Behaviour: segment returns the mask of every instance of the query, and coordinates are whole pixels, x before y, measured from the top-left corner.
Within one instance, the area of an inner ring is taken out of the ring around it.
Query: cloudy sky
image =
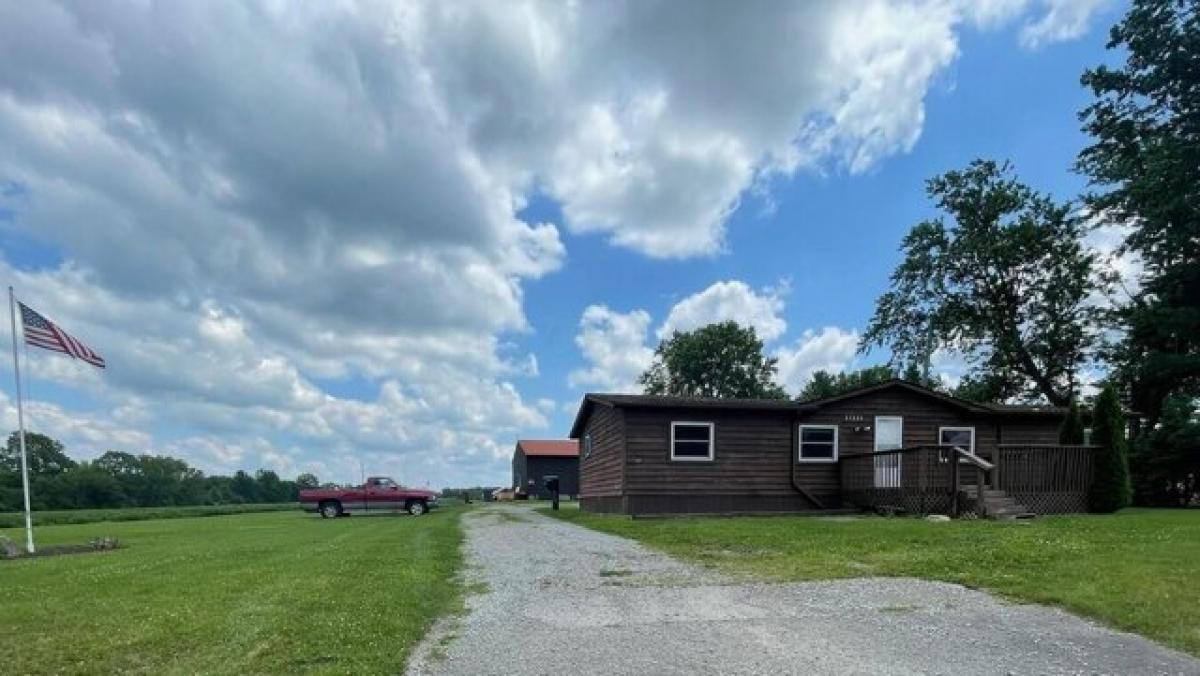
[[[29,427],[64,440],[73,457],[90,458],[110,448],[181,456],[210,473],[263,467],[345,481],[366,470],[432,486],[505,483],[514,438],[563,436],[584,391],[630,390],[661,336],[726,318],[753,325],[779,360],[781,382],[794,393],[813,370],[866,366],[882,356],[855,356],[856,340],[897,259],[899,239],[929,212],[922,181],[979,156],[1013,160],[1024,180],[1065,200],[1083,187],[1069,165],[1083,143],[1075,114],[1089,99],[1077,82],[1082,69],[1106,60],[1105,33],[1123,9],[1119,0],[849,0],[739,3],[627,2],[0,2],[0,271],[22,299],[88,342],[110,363],[103,372],[49,353],[29,352]],[[4,424],[15,426],[11,363],[3,362]]]

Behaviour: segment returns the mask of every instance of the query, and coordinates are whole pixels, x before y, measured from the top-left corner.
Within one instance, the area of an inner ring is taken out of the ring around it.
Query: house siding
[[[616,511],[613,507],[614,500],[603,500],[621,496],[624,488],[625,443],[624,430],[624,410],[601,405],[596,407],[586,424],[583,435],[580,439],[580,498],[585,510],[589,505],[602,506],[606,509],[595,511]],[[586,453],[583,439],[590,435],[593,441],[590,454]]]
[[[874,452],[875,430],[875,416],[898,416],[903,419],[902,444],[906,447],[938,444],[940,427],[973,427],[975,431],[975,453],[983,457],[992,458],[997,441],[997,424],[993,416],[985,414],[973,414],[951,404],[927,397],[917,397],[903,390],[886,390],[869,393],[829,404],[815,412],[801,415],[800,424],[824,424],[837,425],[839,430],[839,454],[842,456]],[[859,431],[855,428],[871,428]]]
[[[1059,443],[1059,438],[1062,421],[1056,417],[1021,418],[1011,417],[1002,423],[999,443],[1009,445],[1055,445]]]
[[[838,428],[839,458],[874,452],[875,416],[895,416],[903,418],[902,444],[906,447],[938,444],[940,427],[974,427],[976,453],[987,459],[995,458],[997,444],[1057,444],[1058,417],[975,412],[966,407],[899,387],[872,391],[828,403],[816,410],[721,407],[674,407],[595,404],[582,425],[582,434],[593,436],[592,456],[581,459],[581,506],[587,511],[635,514],[796,512],[841,506],[841,463],[799,462],[798,436],[800,424],[834,425]],[[711,422],[714,426],[714,458],[710,461],[683,461],[670,459],[671,422]]]
[[[627,510],[632,513],[702,513],[800,511],[816,508],[790,483],[791,459],[789,452],[793,442],[795,413],[791,411],[753,411],[698,409],[631,409],[626,411],[626,468],[625,493],[628,497]],[[710,461],[680,461],[670,459],[670,429],[672,421],[710,422],[714,424],[714,459]]]

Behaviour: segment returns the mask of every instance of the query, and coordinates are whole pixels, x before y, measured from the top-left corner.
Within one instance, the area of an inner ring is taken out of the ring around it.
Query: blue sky
[[[796,392],[814,368],[842,369],[874,363],[884,355],[855,356],[854,347],[911,226],[932,214],[923,181],[978,157],[1012,160],[1023,181],[1065,200],[1085,187],[1070,165],[1085,142],[1076,115],[1089,99],[1077,82],[1083,69],[1115,58],[1103,49],[1108,28],[1124,9],[1116,0],[931,0],[916,3],[868,1],[739,6],[714,3],[682,16],[671,2],[504,5],[465,3],[300,9],[231,3],[218,7],[41,4],[0,8],[0,240],[5,275],[23,299],[94,346],[112,365],[104,374],[52,355],[30,353],[30,427],[63,439],[75,457],[91,458],[109,448],[177,455],[212,473],[263,467],[349,481],[362,460],[372,471],[431,485],[503,484],[514,438],[562,436],[584,391],[630,388],[662,332],[729,318],[756,325],[780,363],[780,382]],[[13,423],[13,387],[4,385],[4,416]]]
[[[761,200],[751,198],[729,217],[727,252],[710,258],[664,263],[606,247],[600,238],[566,236],[570,262],[558,273],[527,286],[527,308],[536,332],[519,341],[537,353],[543,372],[562,373],[578,366],[580,354],[572,342],[578,327],[560,319],[589,304],[601,302],[621,311],[642,308],[661,320],[678,300],[721,280],[742,280],[755,289],[790,282],[783,315],[792,337],[803,330],[831,326],[862,329],[871,316],[876,297],[885,290],[890,272],[900,260],[899,242],[913,225],[936,214],[923,192],[925,179],[981,158],[1012,161],[1021,179],[1060,200],[1073,199],[1086,189],[1086,180],[1071,169],[1076,156],[1089,138],[1080,131],[1077,114],[1091,100],[1078,81],[1083,70],[1114,59],[1103,47],[1109,26],[1118,18],[1120,6],[1113,3],[1097,15],[1090,30],[1079,38],[1034,50],[1017,48],[1010,31],[966,30],[960,35],[960,58],[940,76],[925,98],[926,118],[921,137],[910,152],[895,155],[861,176],[843,172],[801,173],[773,184],[770,196],[776,208],[767,210]],[[576,392],[551,379],[531,379],[529,393],[570,400]],[[530,218],[557,221],[561,216],[552,200],[539,200],[529,210]],[[559,413],[555,428],[568,429],[573,411]],[[862,366],[886,359],[886,353],[857,357]]]

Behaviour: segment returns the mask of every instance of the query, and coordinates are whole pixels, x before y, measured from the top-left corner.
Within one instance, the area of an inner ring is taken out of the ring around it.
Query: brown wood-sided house
[[[885,383],[814,401],[733,400],[611,394],[585,394],[569,436],[580,441],[580,503],[586,511],[628,514],[796,512],[848,507],[888,508],[920,513],[973,511],[978,516],[1085,510],[1092,448],[1057,445],[1065,410],[1053,407],[978,404],[898,380]]]

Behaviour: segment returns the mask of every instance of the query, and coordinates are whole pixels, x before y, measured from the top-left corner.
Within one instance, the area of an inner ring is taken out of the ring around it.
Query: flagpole
[[[12,339],[14,370],[16,384],[19,439],[22,479],[24,498],[25,522],[27,538],[27,551],[32,555],[35,551],[33,536],[30,503],[30,496],[23,407],[21,380],[18,355],[15,302],[13,287],[9,285],[10,319],[12,331]]]

